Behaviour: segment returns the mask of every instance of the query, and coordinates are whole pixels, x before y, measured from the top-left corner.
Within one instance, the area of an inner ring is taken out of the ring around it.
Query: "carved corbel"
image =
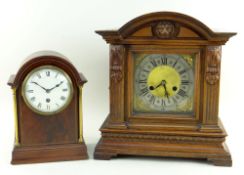
[[[219,46],[215,46],[213,47],[208,47],[207,54],[207,61],[206,76],[206,80],[208,84],[213,85],[217,82],[219,81],[220,75],[220,67],[221,51],[221,47]]]

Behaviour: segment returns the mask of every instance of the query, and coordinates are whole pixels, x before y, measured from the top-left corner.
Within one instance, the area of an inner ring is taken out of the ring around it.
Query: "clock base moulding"
[[[85,143],[78,143],[80,144],[75,144],[57,145],[49,146],[51,145],[45,146],[34,146],[30,147],[26,146],[15,146],[12,155],[12,159],[11,163],[14,164],[36,163],[49,162],[58,161],[75,160],[79,160],[88,159],[87,150]]]
[[[99,141],[95,149],[94,158],[102,160],[108,160],[114,157],[121,155],[150,156],[171,157],[205,159],[217,166],[232,166],[232,161],[230,153],[226,144],[224,143],[226,134],[221,123],[219,124],[219,128],[221,128],[222,132],[211,133],[203,131],[204,132],[194,131],[182,131],[174,132],[167,130],[153,130],[146,132],[141,130],[135,129],[121,129],[107,128],[106,123],[101,127],[102,137]]]
[[[180,143],[175,143],[171,139],[172,143],[168,143],[168,141],[162,142],[158,142],[158,140],[148,139],[143,140],[137,139],[131,139],[124,137],[119,138],[121,139],[115,138],[108,138],[104,137],[100,139],[100,140],[96,148],[96,151],[93,158],[97,159],[108,160],[119,155],[125,155],[148,156],[155,156],[172,157],[193,158],[202,159],[206,159],[215,165],[220,166],[231,166],[232,164],[231,156],[225,143],[212,144],[208,143],[204,143],[200,144],[193,141],[184,142]]]

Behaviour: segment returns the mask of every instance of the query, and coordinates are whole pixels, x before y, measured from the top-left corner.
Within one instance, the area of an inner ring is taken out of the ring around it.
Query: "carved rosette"
[[[211,46],[213,47],[208,47],[207,54],[207,61],[206,76],[206,80],[208,84],[213,85],[219,81],[220,77],[220,67],[221,51],[221,47],[219,46]]]
[[[123,65],[122,66],[123,62],[122,63],[123,55],[123,50],[122,46],[114,45],[112,45],[110,51],[111,62],[110,65],[110,77],[113,82],[117,83],[121,81],[123,77],[123,75],[122,71]]]
[[[179,29],[180,27],[176,23],[169,21],[161,21],[157,23],[152,27],[152,31],[155,36],[161,39],[168,39],[177,37],[178,33],[179,33]]]

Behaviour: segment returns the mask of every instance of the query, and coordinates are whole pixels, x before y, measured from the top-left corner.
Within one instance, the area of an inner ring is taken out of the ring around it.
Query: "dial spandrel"
[[[35,112],[45,115],[50,115],[62,111],[69,103],[72,97],[73,88],[72,83],[68,75],[64,71],[57,67],[48,65],[46,66],[41,66],[35,69],[28,74],[24,81],[22,85],[22,95],[27,105]]]
[[[193,110],[194,79],[194,55],[168,54],[135,54],[134,57],[135,62],[134,73],[134,112],[145,112],[168,113],[191,113]]]

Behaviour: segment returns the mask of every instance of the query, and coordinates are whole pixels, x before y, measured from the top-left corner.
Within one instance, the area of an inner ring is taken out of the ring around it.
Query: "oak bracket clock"
[[[13,91],[15,120],[15,142],[14,149],[12,153],[12,164],[31,163],[55,161],[67,160],[86,159],[87,157],[87,151],[82,132],[82,87],[87,81],[83,75],[77,71],[67,58],[56,52],[50,51],[41,51],[34,54],[27,58],[16,74],[11,76],[8,83],[11,87]]]
[[[192,158],[206,159],[215,165],[224,166],[231,166],[232,163],[231,156],[225,143],[226,133],[220,120],[218,115],[221,53],[221,46],[225,44],[235,33],[218,33],[214,32],[201,22],[189,16],[177,13],[169,12],[157,12],[138,17],[128,22],[118,30],[95,31],[100,35],[110,44],[110,83],[109,87],[110,95],[110,112],[100,129],[102,136],[96,147],[94,155],[95,159],[108,159],[121,155],[156,156]]]

